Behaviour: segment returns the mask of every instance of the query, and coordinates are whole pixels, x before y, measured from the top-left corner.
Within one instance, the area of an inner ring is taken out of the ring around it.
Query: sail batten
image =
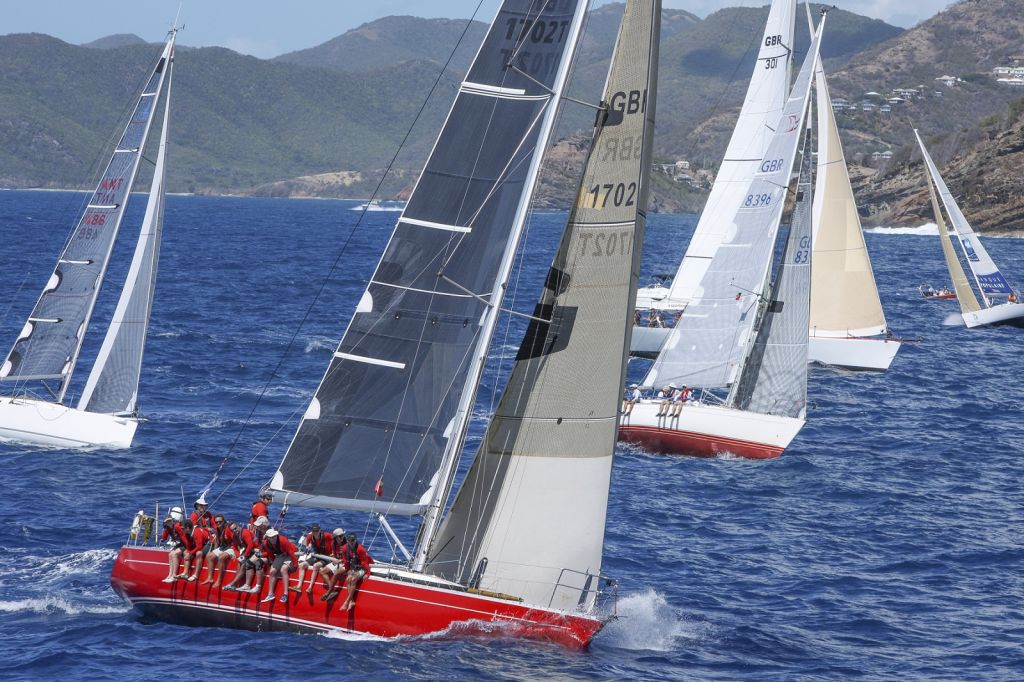
[[[271,485],[294,503],[415,515],[434,505],[453,457],[458,453],[500,302],[544,148],[548,141],[585,10],[586,0],[504,0],[473,62],[366,291],[315,394],[316,409],[306,413]],[[508,28],[523,22],[556,26],[551,41],[535,41]]]
[[[0,368],[0,381],[21,383],[38,380],[40,376],[60,378],[60,387],[56,394],[56,402],[63,402],[73,373],[124,214],[125,205],[136,180],[141,157],[154,117],[155,103],[164,85],[173,44],[173,30],[140,95],[98,184],[65,247],[51,276],[30,315],[29,320]],[[32,320],[57,320],[52,324],[39,326]]]
[[[636,294],[651,155],[661,3],[656,0],[629,0],[603,95],[607,104],[617,92],[636,94],[637,106],[598,123],[577,196],[533,319],[528,327],[508,383],[472,465],[429,551],[428,572],[465,582],[471,578],[480,589],[515,594],[528,602],[567,610],[593,605],[593,582],[600,571],[605,521],[620,394],[631,330],[630,309]],[[633,189],[633,201],[600,201],[589,189],[609,184]],[[628,159],[612,153],[626,138],[643,142]],[[578,389],[581,376],[587,376],[585,391]]]

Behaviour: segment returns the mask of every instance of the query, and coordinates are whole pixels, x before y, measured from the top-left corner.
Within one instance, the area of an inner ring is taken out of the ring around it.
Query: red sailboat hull
[[[170,583],[161,582],[168,572],[168,552],[153,547],[122,547],[110,575],[113,589],[146,615],[185,625],[218,626],[258,630],[283,630],[313,632],[338,631],[387,637],[420,636],[434,634],[490,634],[548,640],[575,648],[585,647],[606,621],[593,616],[530,606],[517,601],[473,592],[423,575],[425,584],[413,581],[412,574],[397,568],[375,567],[375,574],[364,581],[352,609],[344,612],[339,608],[343,599],[322,602],[323,586],[319,579],[312,596],[288,591],[288,601],[261,602],[266,593],[266,583],[260,595],[233,592],[181,580]],[[226,582],[234,578],[236,564],[232,561],[228,568]],[[277,585],[277,597],[281,596],[283,585]]]

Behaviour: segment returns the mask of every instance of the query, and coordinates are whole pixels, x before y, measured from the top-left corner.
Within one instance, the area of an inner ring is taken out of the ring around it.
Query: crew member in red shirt
[[[343,557],[347,544],[345,529],[337,528],[332,532],[333,550],[330,554],[331,558],[320,571],[320,575],[324,578],[326,585],[325,594],[321,596],[321,601],[337,598],[338,592],[335,588],[337,582],[344,579],[346,575],[343,562]]]
[[[167,577],[161,582],[172,583],[179,575],[178,571],[182,556],[191,539],[185,531],[182,525],[172,517],[167,517],[163,523],[163,530],[160,539],[160,543],[169,542],[169,571]]]
[[[203,525],[194,525],[190,520],[182,525],[191,525],[192,548],[185,553],[185,565],[183,573],[187,576],[187,581],[192,582],[198,580],[206,554],[212,549],[211,534]]]
[[[273,495],[268,491],[264,491],[259,494],[259,499],[253,503],[249,522],[251,526],[260,516],[269,518],[269,503],[273,500]]]
[[[263,541],[263,534],[269,525],[267,517],[261,516],[256,519],[252,526],[242,530],[239,543],[236,576],[233,582],[224,588],[225,592],[236,590],[240,592],[258,593],[262,587],[264,562],[261,548]],[[248,585],[255,575],[257,584],[251,587]]]
[[[288,591],[289,571],[298,565],[295,545],[275,529],[271,528],[266,532],[263,544],[263,550],[270,568],[268,573],[269,577],[268,592],[262,602],[269,602],[274,600],[277,580],[280,575],[283,587],[280,599],[281,603],[288,603]]]
[[[236,556],[236,538],[234,529],[238,526],[233,523],[229,525],[221,513],[214,516],[214,528],[210,539],[212,547],[206,556],[207,577],[200,584],[208,584],[213,583],[214,588],[219,587],[226,573],[228,561]],[[214,577],[219,569],[221,577],[214,583]]]
[[[346,535],[346,546],[342,558],[346,572],[346,598],[340,607],[341,611],[347,611],[353,606],[356,595],[364,578],[370,576],[370,566],[373,560],[362,545],[358,543],[355,533],[349,531]]]
[[[332,535],[323,532],[318,524],[314,523],[306,537],[304,543],[307,553],[298,561],[298,569],[297,586],[290,586],[288,590],[301,593],[306,569],[312,570],[307,594],[311,596],[317,575],[333,553],[334,547]]]
[[[190,514],[190,519],[194,526],[201,526],[207,529],[213,529],[214,526],[212,514],[208,511],[208,505],[205,499],[205,493],[194,502],[194,511]]]

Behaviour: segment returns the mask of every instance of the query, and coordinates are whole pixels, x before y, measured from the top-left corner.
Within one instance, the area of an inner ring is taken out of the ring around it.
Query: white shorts
[[[209,553],[216,558],[227,557],[230,559],[235,558],[236,554],[234,548],[229,548],[227,549],[214,549]]]

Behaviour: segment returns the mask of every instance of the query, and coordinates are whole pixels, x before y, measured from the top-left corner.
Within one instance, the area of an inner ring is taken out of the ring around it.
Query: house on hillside
[[[941,82],[948,87],[955,87],[957,83],[964,82],[959,77],[947,75],[942,76],[938,77],[934,80]]]

